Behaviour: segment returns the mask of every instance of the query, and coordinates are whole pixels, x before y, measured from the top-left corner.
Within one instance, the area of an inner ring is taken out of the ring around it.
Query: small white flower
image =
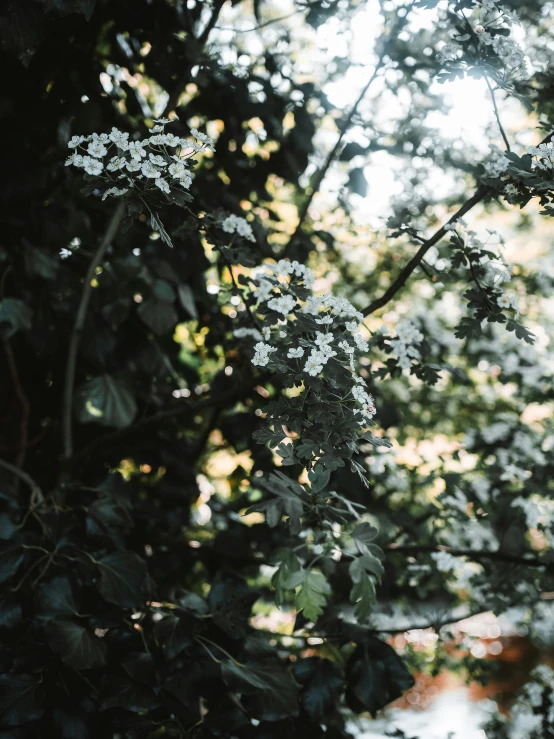
[[[69,142],[67,143],[68,148],[75,148],[79,146],[85,139],[83,136],[73,136]]]
[[[124,157],[113,157],[105,168],[109,171],[117,171],[122,169],[127,166],[128,162]]]
[[[300,347],[296,348],[292,348],[288,350],[287,357],[290,358],[301,358],[304,354],[304,349]]]
[[[59,253],[60,258],[65,260],[66,259],[72,255],[72,251],[68,249],[64,248],[62,248]]]
[[[268,307],[285,316],[285,317],[289,315],[295,308],[297,303],[296,298],[290,295],[285,295],[279,297],[270,299],[267,303]]]
[[[133,159],[138,159],[146,157],[146,152],[144,148],[143,143],[139,141],[133,141],[129,143],[129,151]]]
[[[186,171],[185,165],[179,162],[175,162],[170,164],[168,170],[170,175],[175,178],[180,179],[183,177]]]
[[[149,156],[150,161],[154,164],[160,167],[166,167],[167,163],[165,159],[161,156],[150,153]]]
[[[193,177],[192,173],[188,172],[185,172],[183,176],[180,178],[179,183],[184,189],[188,189],[190,186],[192,182]]]
[[[170,193],[170,187],[166,180],[161,177],[160,177],[156,179],[156,183],[155,183],[159,188],[161,190],[165,193],[168,194]]]
[[[103,168],[102,162],[85,155],[83,159],[83,167],[88,174],[93,175],[98,175],[102,172]]]
[[[145,161],[141,167],[142,174],[146,177],[151,178],[158,178],[161,176],[161,172],[157,169],[151,161]]]
[[[320,374],[323,369],[323,365],[318,361],[318,357],[314,356],[310,356],[304,366],[304,371],[311,376],[316,376]]]
[[[109,135],[109,139],[120,149],[124,151],[129,150],[129,144],[128,140],[129,134],[124,132],[119,131],[117,128],[113,127],[111,132]]]
[[[88,145],[87,150],[88,154],[92,156],[97,158],[101,158],[107,154],[107,149],[104,144],[99,141],[93,141]]]
[[[142,169],[142,162],[138,159],[131,159],[133,160],[127,162],[126,166],[128,171],[131,172],[136,172]]]

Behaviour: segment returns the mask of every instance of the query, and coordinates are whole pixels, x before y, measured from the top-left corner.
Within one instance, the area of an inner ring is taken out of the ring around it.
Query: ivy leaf
[[[372,607],[376,600],[376,595],[375,586],[373,581],[363,570],[357,575],[358,579],[354,583],[350,595],[350,599],[354,606],[354,613],[359,623],[366,622],[371,612]]]
[[[3,583],[15,574],[23,561],[23,550],[19,547],[11,547],[0,553],[0,584]]]
[[[192,643],[193,630],[191,629],[192,619],[172,615],[168,615],[154,624],[154,633],[158,642],[161,644],[163,652],[169,660],[173,659]]]
[[[123,297],[103,306],[102,310],[102,314],[106,320],[110,323],[111,326],[116,327],[123,323],[128,317],[131,306],[131,299]]]
[[[140,713],[155,709],[160,704],[153,689],[149,685],[135,683],[127,678],[112,676],[106,676],[102,678],[102,692],[105,697],[101,703],[100,710],[106,710],[112,708],[121,708],[136,713]]]
[[[330,595],[331,589],[327,581],[322,573],[308,569],[305,573],[301,588],[296,597],[296,608],[303,611],[305,618],[309,621],[316,621],[322,613],[327,601],[326,596]]]
[[[42,693],[42,677],[38,675],[16,674],[2,674],[0,678],[0,714],[2,718],[2,725],[6,727],[18,726],[38,719],[44,714],[44,697]]]
[[[293,675],[296,681],[304,686],[301,695],[301,704],[309,719],[315,723],[321,723],[336,707],[343,688],[344,679],[340,666],[330,660],[317,657],[309,657],[296,661],[293,666]]]
[[[175,299],[175,293],[173,288],[166,280],[160,279],[156,279],[153,284],[152,289],[153,296],[158,300],[162,302],[173,303]]]
[[[123,380],[116,379],[110,375],[105,374],[90,380],[80,387],[76,394],[75,410],[78,420],[84,423],[95,422],[105,426],[124,428],[131,424],[137,412],[137,408],[134,395]]]
[[[77,614],[78,609],[74,597],[70,581],[67,577],[60,576],[46,583],[41,583],[37,588],[35,596],[35,605],[37,616],[46,621],[61,616],[69,616]]]
[[[31,329],[33,312],[22,300],[14,298],[6,298],[0,302],[0,334],[5,338],[9,338],[18,331],[27,331]]]
[[[346,671],[347,684],[346,697],[347,706],[356,712],[368,711],[373,715],[382,708],[402,695],[414,685],[414,680],[392,647],[374,637],[367,637],[363,645],[358,646],[352,654],[347,664]]]
[[[145,600],[145,595],[143,591],[147,576],[146,564],[136,553],[129,551],[111,553],[97,563],[101,572],[98,589],[102,596],[110,603],[124,607],[134,607],[142,604]]]
[[[15,593],[7,592],[0,597],[0,631],[3,629],[7,631],[17,627],[21,625],[23,614],[19,597]]]
[[[226,660],[222,662],[222,677],[229,689],[243,694],[243,699],[252,715],[260,720],[275,721],[298,715],[299,711],[297,688],[288,669],[280,662],[274,659],[266,659],[253,663],[241,665]]]
[[[235,638],[245,637],[249,629],[248,620],[253,604],[259,598],[259,593],[249,588],[240,577],[231,577],[224,581],[213,584],[208,595],[208,604],[212,612],[213,622],[227,634]]]
[[[103,640],[90,634],[84,627],[69,620],[51,620],[47,626],[48,643],[52,650],[58,654],[66,664],[75,669],[91,669],[100,667],[106,663],[107,651],[107,645]]]
[[[151,299],[140,304],[137,312],[142,321],[157,335],[161,335],[173,329],[177,323],[178,317],[174,307],[170,303],[159,300]]]
[[[26,249],[26,269],[29,275],[40,277],[47,280],[52,280],[56,278],[60,264],[60,260],[43,250],[28,246]]]

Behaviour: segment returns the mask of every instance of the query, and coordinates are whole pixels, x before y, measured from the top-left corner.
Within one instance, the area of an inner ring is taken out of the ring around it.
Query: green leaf
[[[368,544],[374,540],[378,533],[378,529],[367,522],[363,522],[354,528],[351,534],[357,549],[363,555],[369,554]]]
[[[107,647],[104,641],[88,632],[86,628],[71,621],[63,620],[51,620],[46,627],[48,643],[52,650],[58,654],[66,664],[75,669],[91,669],[100,667],[106,663]]]
[[[197,311],[193,292],[190,286],[182,284],[178,286],[178,294],[179,300],[183,308],[184,308],[193,320],[198,320],[199,316]]]
[[[354,613],[359,623],[366,622],[371,612],[371,610],[376,600],[375,586],[373,581],[363,570],[355,582],[350,593],[350,599],[354,606]]]
[[[26,252],[26,268],[29,275],[40,277],[47,280],[52,280],[56,278],[60,264],[60,260],[43,250],[32,247],[27,247]]]
[[[274,659],[268,659],[259,662],[240,665],[229,660],[223,660],[221,666],[223,679],[229,689],[251,699],[246,698],[247,704],[253,716],[261,720],[275,721],[299,714],[297,689],[289,671],[281,662]]]
[[[384,573],[384,568],[380,560],[376,557],[370,554],[359,557],[352,561],[349,568],[350,576],[354,582],[359,582],[362,578],[363,574],[366,573],[375,575],[379,583]]]
[[[327,601],[326,596],[330,595],[331,589],[327,581],[322,573],[311,570],[307,570],[301,588],[296,597],[296,608],[303,611],[305,618],[309,621],[316,621],[322,613]]]
[[[276,591],[276,602],[278,606],[281,606],[284,600],[285,592],[294,590],[304,579],[305,574],[301,567],[300,561],[292,550],[283,550],[281,557],[281,562],[279,567],[272,577],[272,586]]]
[[[166,280],[160,279],[156,279],[153,284],[152,288],[153,296],[158,300],[162,302],[173,303],[175,299],[175,293],[173,288]]]
[[[249,629],[248,621],[253,604],[259,597],[259,593],[249,588],[241,578],[234,576],[224,581],[213,584],[208,595],[208,603],[210,607],[214,623],[226,633],[234,638],[240,638],[245,636]]]
[[[5,592],[0,598],[0,631],[5,630],[7,631],[18,627],[21,625],[23,614],[20,601],[19,593]]]
[[[100,710],[106,710],[112,708],[121,708],[136,713],[142,713],[154,709],[159,705],[159,701],[156,696],[153,689],[149,686],[144,684],[138,684],[127,678],[112,676],[107,676],[102,679],[102,692],[104,698],[100,706]]]
[[[0,678],[0,714],[2,718],[1,724],[5,727],[15,727],[38,719],[44,714],[44,697],[42,693],[42,677],[38,675],[16,674],[2,674]]]
[[[23,561],[23,550],[19,547],[12,547],[0,553],[0,584],[2,584],[16,573]]]
[[[334,711],[338,703],[343,687],[344,679],[340,666],[330,660],[317,657],[309,657],[296,661],[293,666],[293,675],[296,681],[304,686],[301,695],[301,703],[310,720],[316,723],[321,723],[327,715]]]
[[[130,551],[123,551],[110,554],[97,562],[101,573],[98,585],[98,589],[102,596],[110,603],[124,607],[133,607],[143,604],[146,598],[143,590],[147,575],[146,563],[135,553]]]
[[[349,708],[357,713],[367,711],[374,714],[389,703],[395,700],[413,686],[414,680],[392,647],[374,637],[367,637],[363,643],[355,649],[348,662],[346,670],[347,685],[346,696],[346,701]]]
[[[105,426],[124,428],[130,425],[134,419],[137,412],[137,408],[134,396],[128,385],[122,380],[116,379],[107,373],[90,380],[80,387],[76,394],[75,412],[79,421],[83,423],[95,422]]]
[[[39,584],[36,591],[35,598],[35,607],[38,618],[48,621],[59,616],[69,616],[76,615],[78,610],[72,590],[71,584],[68,578],[64,576],[59,576],[48,582]]]
[[[310,481],[312,490],[317,493],[323,491],[329,483],[331,471],[322,467],[319,463],[314,469],[307,474]]]
[[[150,211],[151,217],[151,225],[154,230],[159,233],[160,237],[168,246],[173,247],[172,241],[163,224],[157,212]]]
[[[169,661],[173,659],[192,643],[193,632],[191,628],[192,621],[188,618],[180,617],[173,615],[168,615],[154,624],[154,633],[158,642],[161,644],[163,651]]]
[[[174,329],[178,321],[178,317],[174,307],[169,303],[153,299],[141,303],[137,311],[140,318],[155,334],[160,335]]]
[[[102,314],[107,321],[114,327],[118,326],[126,320],[129,314],[131,306],[131,299],[123,297],[103,306],[102,310]]]
[[[0,302],[0,334],[5,338],[9,338],[18,331],[27,331],[31,329],[33,312],[22,300],[14,298],[6,298]]]

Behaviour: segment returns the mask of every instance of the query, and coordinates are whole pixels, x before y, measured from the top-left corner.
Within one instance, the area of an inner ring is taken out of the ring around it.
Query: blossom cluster
[[[247,222],[245,218],[239,217],[231,214],[222,219],[220,225],[223,231],[230,234],[235,233],[244,238],[255,243],[255,237],[253,233],[251,225]]]
[[[308,377],[321,377],[331,359],[350,371],[351,385],[346,398],[357,405],[353,412],[360,417],[359,425],[364,425],[374,417],[376,410],[372,396],[366,391],[364,379],[356,373],[355,353],[368,352],[369,346],[362,333],[362,314],[346,299],[332,294],[316,295],[312,292],[315,277],[311,270],[297,261],[281,260],[274,264],[265,264],[265,273],[256,276],[253,294],[257,301],[255,311],[263,325],[261,330],[242,327],[234,331],[235,335],[262,339],[255,344],[252,362],[255,366],[264,367],[276,362],[289,367],[291,374],[300,373]],[[311,319],[305,328],[306,318]]]
[[[512,739],[543,739],[548,733],[548,727],[554,726],[554,670],[545,664],[539,664],[530,674],[530,679],[524,685],[511,709],[509,719],[500,719],[507,724],[507,738]]]
[[[73,136],[67,146],[74,150],[64,163],[84,170],[88,175],[100,178],[109,186],[103,193],[102,198],[123,196],[133,189],[140,195],[156,187],[167,195],[173,187],[179,186],[186,190],[190,187],[193,177],[187,162],[195,153],[207,150],[213,150],[214,145],[212,139],[193,128],[190,133],[198,140],[181,138],[171,133],[165,133],[165,124],[172,122],[167,119],[157,119],[147,139],[130,139],[129,133],[121,131],[114,127],[110,133],[93,134],[89,136]]]
[[[489,48],[494,53],[503,66],[502,75],[502,82],[518,79],[527,75],[527,69],[524,51],[515,40],[505,35],[506,31],[513,25],[519,23],[516,14],[501,7],[499,3],[494,0],[482,0],[476,6],[470,23],[464,16],[465,25],[469,32],[458,33],[438,51],[437,57],[441,63],[456,60],[462,53],[467,42],[476,47],[478,57],[488,56]]]
[[[396,327],[396,337],[389,340],[389,344],[393,351],[393,353],[398,359],[398,366],[402,369],[411,369],[413,359],[419,359],[421,356],[420,352],[416,345],[421,343],[424,338],[423,333],[409,321],[399,321]]]

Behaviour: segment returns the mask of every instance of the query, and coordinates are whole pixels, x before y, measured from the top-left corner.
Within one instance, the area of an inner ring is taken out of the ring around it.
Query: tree
[[[552,497],[552,375],[547,307],[554,280],[523,253],[508,261],[487,225],[517,216],[522,233],[537,233],[554,210],[550,4],[536,0],[520,9],[526,48],[514,41],[516,2],[485,0],[389,2],[318,0],[281,7],[235,2],[24,0],[2,8],[5,225],[0,256],[0,319],[4,350],[0,511],[1,657],[0,724],[9,737],[350,737],[352,715],[377,712],[413,687],[413,673],[454,664],[470,678],[489,679],[496,664],[441,649],[461,618],[481,612],[511,613],[539,644],[547,642],[552,620],[554,505]],[[553,672],[539,663],[513,704],[512,720],[497,715],[486,730],[491,737],[551,737]],[[494,129],[461,146],[433,123],[431,113],[449,115],[443,92],[457,79],[478,79],[494,117]],[[387,230],[360,218],[359,204],[372,198],[372,165],[384,157],[404,189],[388,213]],[[437,634],[424,649],[392,644],[388,636],[430,628]],[[365,22],[375,44],[357,48],[356,27]],[[335,90],[356,88],[342,110]],[[484,227],[462,220],[480,206]],[[505,125],[503,111],[516,111],[517,124]]]

